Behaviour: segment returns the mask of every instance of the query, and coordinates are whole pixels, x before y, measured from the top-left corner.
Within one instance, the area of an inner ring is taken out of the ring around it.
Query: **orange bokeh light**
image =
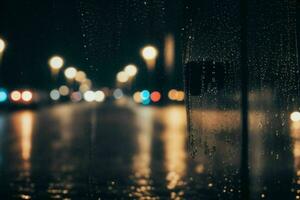
[[[21,99],[21,92],[17,91],[13,91],[12,93],[11,91],[11,96],[10,94],[11,100],[17,102],[15,101],[20,101]]]

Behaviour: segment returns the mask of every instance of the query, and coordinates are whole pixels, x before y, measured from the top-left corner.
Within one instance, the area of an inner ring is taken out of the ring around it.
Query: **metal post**
[[[249,138],[248,115],[248,111],[249,107],[248,102],[248,84],[249,72],[248,65],[247,32],[247,0],[240,0],[241,14],[241,47],[240,52],[241,70],[240,68],[241,74],[241,114],[242,136],[241,161],[241,180],[242,200],[246,200],[250,199],[249,182],[249,166],[248,168],[249,162]]]

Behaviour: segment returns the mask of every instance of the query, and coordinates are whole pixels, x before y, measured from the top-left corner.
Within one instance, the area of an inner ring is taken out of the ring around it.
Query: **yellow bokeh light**
[[[135,92],[133,96],[134,101],[137,103],[141,103],[142,101],[141,97],[141,93],[139,92]]]
[[[32,100],[33,96],[32,92],[28,91],[24,91],[23,93],[22,91],[22,100],[26,102],[30,102]]]
[[[141,54],[142,52],[142,57],[146,60],[152,60],[156,59],[156,58],[158,55],[158,50],[153,46],[149,46],[151,45],[147,46],[143,48]]]
[[[21,98],[21,93],[18,91],[12,91],[10,96],[13,101],[19,101]]]
[[[68,67],[65,71],[64,73],[66,78],[69,79],[74,79],[76,76],[77,72],[76,68],[72,67]]]
[[[127,73],[123,71],[121,73],[120,71],[117,75],[117,81],[121,83],[126,83],[129,79],[129,77]]]
[[[294,112],[290,115],[290,119],[294,122],[300,122],[300,112],[296,111]]]
[[[82,83],[83,84],[85,84],[88,85],[91,89],[92,85],[92,81],[89,79],[85,79]]]
[[[177,92],[178,94],[177,90],[173,89],[169,91],[168,96],[170,100],[177,100]]]
[[[61,96],[65,96],[69,95],[70,91],[70,89],[66,86],[64,85],[59,88],[59,92]]]
[[[165,39],[165,44],[164,55],[166,70],[169,73],[171,73],[174,67],[175,59],[175,39],[173,35],[172,34],[168,34]]]
[[[185,97],[185,93],[182,91],[177,91],[177,99],[175,100],[180,101],[184,101]]]
[[[84,100],[88,102],[93,102],[95,99],[95,93],[92,91],[88,91],[84,93]]]
[[[61,68],[62,68],[63,64],[64,66],[64,62],[63,58],[62,58],[59,56],[54,56],[49,60],[49,64],[52,69],[56,69],[57,70]]]
[[[95,95],[95,101],[98,102],[103,102],[105,99],[105,93],[102,91],[96,91],[94,95]]]
[[[80,92],[84,93],[85,92],[91,89],[91,88],[88,84],[84,83],[82,84],[81,84],[79,88]]]
[[[128,65],[127,65],[124,70],[128,75],[128,76],[133,77],[137,74],[138,70],[136,66],[132,64]]]
[[[86,78],[86,76],[85,72],[81,71],[79,71],[76,73],[75,80],[78,82],[83,82]]]
[[[4,40],[0,38],[0,53],[3,53],[6,47],[6,44]]]

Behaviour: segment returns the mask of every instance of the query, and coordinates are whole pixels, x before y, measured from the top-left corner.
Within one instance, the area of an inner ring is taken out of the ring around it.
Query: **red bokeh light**
[[[160,92],[156,91],[155,91],[151,93],[151,99],[153,102],[157,102],[160,101],[161,97],[161,96]]]

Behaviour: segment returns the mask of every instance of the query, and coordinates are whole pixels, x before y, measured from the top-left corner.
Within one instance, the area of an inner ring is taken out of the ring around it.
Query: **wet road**
[[[214,119],[214,123],[199,119],[198,122],[207,135],[204,134],[206,143],[203,147],[203,155],[192,159],[187,151],[186,114],[184,106],[170,106],[162,108],[148,107],[140,107],[133,105],[66,104],[55,106],[37,111],[24,110],[9,114],[1,113],[0,118],[0,184],[1,199],[131,199],[208,199],[238,199],[240,194],[239,169],[239,139],[223,131],[226,123],[231,125],[231,132],[237,132],[235,125],[229,118],[239,116],[234,112],[224,115],[213,111],[205,111],[205,116],[219,116]],[[300,129],[300,124],[291,124],[292,135],[289,139],[294,141],[291,145],[291,151],[274,153],[270,156],[267,151],[259,149],[256,151],[265,152],[261,156],[252,158],[253,168],[257,169],[253,175],[253,199],[268,199],[268,193],[272,192],[272,184],[268,183],[269,177],[273,172],[277,173],[280,167],[273,165],[272,158],[277,156],[286,155],[285,161],[291,164],[292,168],[285,169],[283,173],[286,179],[280,179],[288,190],[286,195],[292,199],[297,199],[297,170],[297,166],[293,167],[299,158],[299,147],[297,136]],[[259,137],[253,135],[254,146],[259,146],[261,141]]]
[[[1,199],[148,199],[182,199],[186,195],[187,184],[189,175],[186,147],[186,120],[184,107],[153,108],[116,105],[107,105],[103,106],[88,104],[78,105],[60,105],[38,111],[19,111],[12,114],[1,114],[0,119],[0,135]],[[190,193],[196,199],[201,194],[195,195],[195,191]],[[197,170],[203,172],[202,165]]]

